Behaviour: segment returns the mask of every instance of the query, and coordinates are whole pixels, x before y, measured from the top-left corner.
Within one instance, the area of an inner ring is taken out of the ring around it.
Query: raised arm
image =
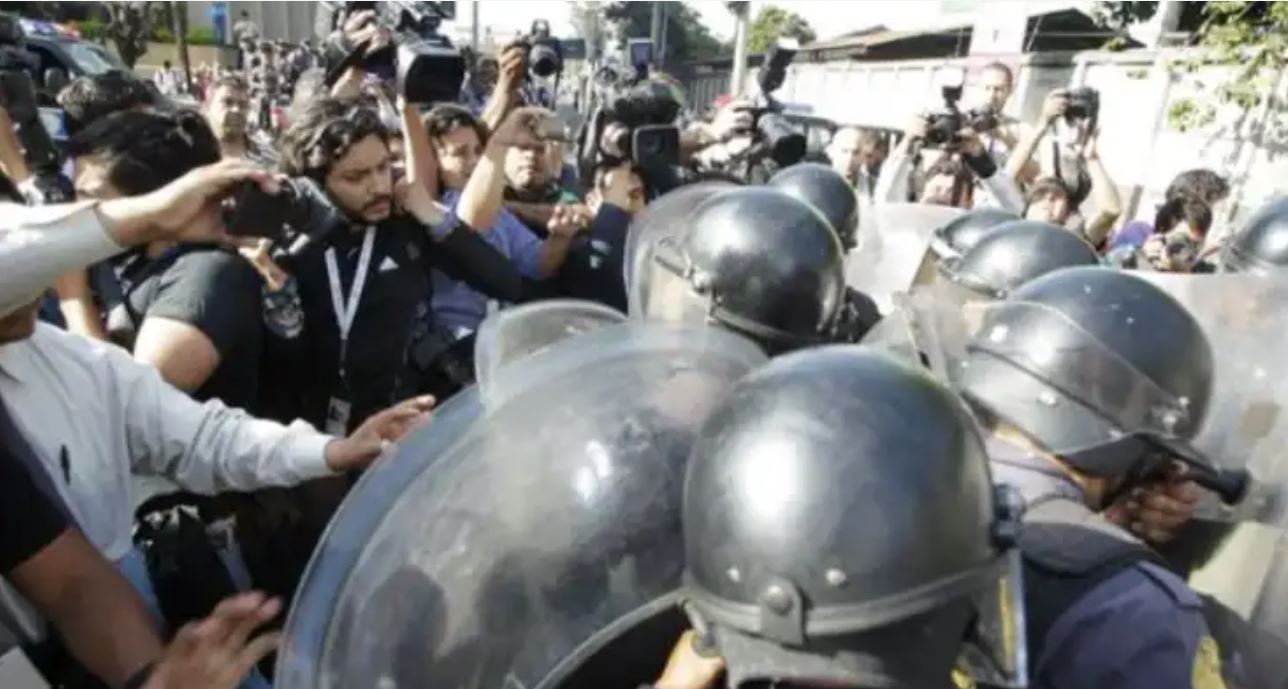
[[[1095,212],[1086,225],[1086,237],[1096,247],[1103,244],[1122,213],[1121,201],[1115,184],[1098,154],[1098,140],[1099,132],[1095,132],[1088,139],[1083,152],[1092,185],[1092,193],[1095,204]]]

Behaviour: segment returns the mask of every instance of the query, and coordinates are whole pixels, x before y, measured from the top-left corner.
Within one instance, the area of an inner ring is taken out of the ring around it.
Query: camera
[[[957,107],[964,91],[959,83],[941,86],[941,94],[944,104],[942,109],[929,114],[926,133],[924,139],[925,143],[932,146],[950,148],[959,144],[957,133],[966,127],[981,133],[995,129],[999,123],[996,113],[988,108],[976,108],[963,112]]]
[[[782,115],[783,106],[771,95],[781,87],[786,78],[786,71],[799,49],[799,43],[792,39],[779,39],[766,53],[757,78],[758,94],[751,109],[754,119],[754,146],[760,156],[767,157],[781,167],[792,165],[804,158],[807,146],[806,136]]]
[[[74,192],[71,182],[61,173],[62,157],[42,119],[32,74],[38,67],[39,59],[27,50],[25,36],[17,16],[9,13],[0,13],[0,104],[13,122],[15,135],[23,150],[23,156],[33,175],[37,201],[41,203],[58,203],[74,200]]]
[[[1067,120],[1085,119],[1094,121],[1098,118],[1099,104],[1099,94],[1096,89],[1088,87],[1081,87],[1067,92],[1068,104],[1064,114]]]
[[[289,271],[311,247],[323,245],[330,236],[347,228],[351,221],[339,210],[316,181],[308,178],[282,179],[280,193],[272,194],[263,191],[257,183],[248,181],[242,184],[235,195],[231,205],[224,209],[225,226],[230,237],[258,237],[270,239],[274,245],[270,252],[273,260]]]
[[[555,77],[561,74],[563,69],[563,55],[562,46],[559,40],[551,36],[549,22],[543,19],[534,20],[530,33],[522,40],[527,46],[526,62],[530,76],[545,79]]]
[[[328,72],[327,83],[333,84],[348,67],[361,65],[365,71],[381,77],[394,79],[398,94],[411,103],[429,103],[455,100],[459,95],[465,75],[465,60],[448,38],[437,33],[442,21],[455,17],[454,2],[424,2],[409,0],[389,0],[378,2],[323,2],[315,27],[325,40],[338,25],[342,9],[345,16],[367,10],[375,11],[375,21],[391,32],[394,45],[367,55],[367,44],[355,46]]]

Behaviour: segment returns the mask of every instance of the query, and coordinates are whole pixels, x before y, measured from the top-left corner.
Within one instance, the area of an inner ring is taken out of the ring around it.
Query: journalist
[[[91,542],[128,577],[147,601],[156,599],[143,559],[132,546],[132,473],[161,475],[194,492],[208,494],[225,490],[250,490],[273,485],[287,485],[365,467],[426,414],[430,399],[414,399],[376,415],[346,438],[323,435],[301,422],[286,426],[252,418],[217,401],[198,403],[163,381],[155,369],[132,360],[124,351],[35,322],[35,299],[54,277],[132,247],[146,246],[156,241],[209,242],[221,238],[220,203],[236,185],[249,179],[273,188],[268,177],[251,166],[231,161],[197,169],[154,192],[140,196],[39,208],[5,207],[6,227],[0,234],[0,392],[17,429],[28,440],[50,484]],[[6,596],[5,615],[33,629],[31,610],[17,596]]]
[[[320,188],[346,221],[342,230],[331,235],[294,261],[304,315],[303,348],[296,363],[302,417],[336,432],[354,428],[371,414],[418,387],[418,376],[407,365],[413,332],[432,302],[434,269],[462,280],[491,297],[511,303],[525,300],[528,287],[509,261],[471,227],[471,219],[447,212],[433,201],[423,180],[407,180],[401,208],[396,203],[389,142],[391,137],[375,110],[362,102],[321,99],[310,104],[282,137],[282,170],[289,176],[308,178]],[[527,127],[527,119],[513,118],[511,130]]]
[[[1018,182],[1026,178],[1029,165],[1041,142],[1049,141],[1050,147],[1042,149],[1039,164],[1041,178],[1057,179],[1068,192],[1067,206],[1071,211],[1058,224],[1081,235],[1097,248],[1102,248],[1122,211],[1116,185],[1110,177],[1098,153],[1099,132],[1094,129],[1098,107],[1098,99],[1093,106],[1085,101],[1086,94],[1094,92],[1057,89],[1046,96],[1038,125],[1024,133],[1007,164],[1007,175]],[[1094,215],[1088,219],[1078,210],[1089,197],[1095,209]]]
[[[913,201],[926,204],[952,206],[969,209],[974,206],[974,180],[978,181],[1001,209],[1020,214],[1024,207],[1024,201],[1014,181],[999,169],[992,157],[988,155],[977,132],[967,128],[956,131],[944,149],[934,149],[925,145],[931,124],[930,116],[918,115],[907,128],[904,136],[883,165],[875,194],[875,201],[893,203]],[[924,166],[924,172],[920,174],[921,187],[919,191],[914,188],[916,169]]]

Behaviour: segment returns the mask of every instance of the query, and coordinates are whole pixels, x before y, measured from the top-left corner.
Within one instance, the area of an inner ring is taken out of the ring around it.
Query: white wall
[[[1174,174],[1196,167],[1208,167],[1230,178],[1234,193],[1226,208],[1216,208],[1218,219],[1237,219],[1275,193],[1288,193],[1288,143],[1283,135],[1262,134],[1269,113],[1264,106],[1245,114],[1232,107],[1225,107],[1211,126],[1187,132],[1174,131],[1167,123],[1166,110],[1180,98],[1189,96],[1206,103],[1218,103],[1214,89],[1224,76],[1221,68],[1207,68],[1194,74],[1170,73],[1163,65],[1181,54],[1176,51],[1136,51],[1128,53],[1039,54],[1003,58],[1017,73],[1017,86],[1007,111],[1029,121],[1035,119],[1046,93],[1054,88],[1082,84],[1099,89],[1102,102],[1100,152],[1121,193],[1129,217],[1151,218],[1161,194]],[[965,66],[973,74],[990,58],[793,64],[780,95],[783,100],[813,105],[817,114],[840,122],[901,129],[916,112],[936,106],[941,101],[933,82],[934,70],[947,66]],[[1276,103],[1288,103],[1288,80],[1281,73],[1276,90]],[[980,96],[968,86],[963,103],[977,102]]]

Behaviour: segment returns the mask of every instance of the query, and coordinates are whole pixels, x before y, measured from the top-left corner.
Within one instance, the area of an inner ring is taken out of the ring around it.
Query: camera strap
[[[363,243],[349,293],[347,297],[342,292],[342,284],[334,247],[326,249],[325,260],[329,279],[332,302],[340,338],[339,370],[341,381],[345,382],[345,372],[347,357],[347,344],[364,287],[370,265],[376,229],[369,226],[365,231]]]

